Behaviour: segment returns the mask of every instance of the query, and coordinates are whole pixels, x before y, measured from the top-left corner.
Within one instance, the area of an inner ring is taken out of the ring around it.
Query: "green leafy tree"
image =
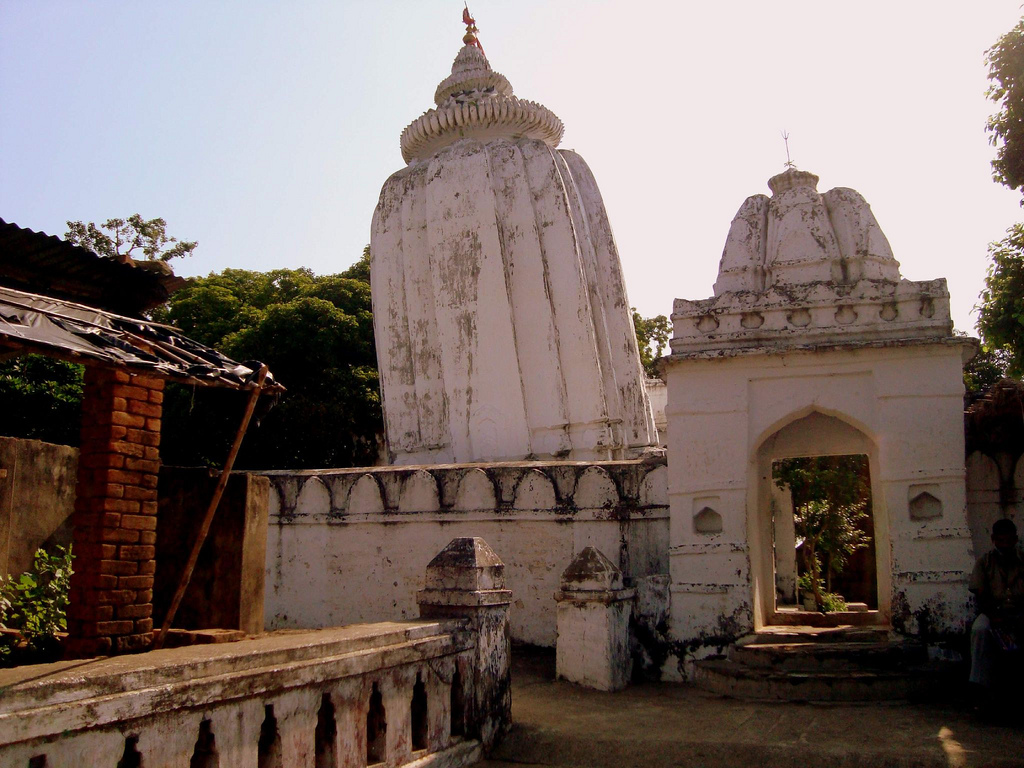
[[[986,53],[990,84],[986,95],[999,106],[998,111],[989,118],[987,125],[991,143],[997,148],[996,159],[992,162],[994,179],[1015,191],[1024,187],[1024,17],[1011,30],[1004,35]]]
[[[632,316],[642,365],[646,374],[650,378],[659,378],[659,373],[657,367],[657,363],[669,341],[671,329],[668,318],[664,315],[660,315],[650,318],[643,318],[635,308],[631,308]]]
[[[990,264],[979,306],[978,330],[983,342],[983,351],[973,363],[973,371],[965,370],[965,384],[970,395],[972,386],[984,386],[999,378],[999,367],[1006,374],[1018,378],[1024,375],[1024,224],[1015,224],[1002,240],[989,246]],[[1024,17],[986,52],[990,85],[986,94],[999,108],[986,124],[991,143],[996,147],[996,157],[992,162],[994,180],[1012,189],[1024,191]]]
[[[175,258],[191,255],[199,243],[192,241],[180,241],[166,234],[166,221],[161,218],[146,220],[136,213],[126,219],[114,218],[108,220],[98,227],[93,222],[67,221],[68,229],[64,236],[67,241],[86,248],[97,254],[123,262],[129,259],[143,259],[167,262]]]
[[[25,354],[0,363],[0,431],[5,436],[40,440],[52,443],[78,445],[83,379],[83,366],[32,354]]]
[[[156,314],[158,320],[176,325],[189,336],[219,349],[235,359],[263,361],[287,388],[276,407],[262,415],[258,429],[250,429],[237,462],[240,468],[308,468],[373,464],[377,454],[377,437],[382,428],[369,283],[347,275],[359,275],[362,261],[340,275],[317,276],[308,269],[259,271],[229,270],[194,280],[173,295],[169,303]],[[220,465],[238,423],[243,399],[235,393],[172,387],[166,395],[162,453],[167,463]]]
[[[342,277],[360,280],[370,285],[370,246],[366,244],[360,259],[340,275]]]
[[[1007,375],[1007,369],[1009,365],[1009,354],[1005,349],[987,350],[983,348],[964,366],[963,373],[966,401],[971,402],[978,396]]]
[[[19,635],[0,635],[0,666],[49,661],[59,657],[60,645],[58,634],[67,630],[66,614],[69,602],[72,550],[57,546],[52,554],[42,549],[36,550],[32,568],[16,578],[0,574],[0,627],[17,630]]]
[[[773,464],[773,479],[780,488],[788,488],[792,496],[796,535],[803,540],[801,551],[806,584],[814,594],[816,603],[821,609],[834,600],[829,597],[832,575],[841,572],[854,552],[868,545],[870,539],[859,524],[868,517],[870,492],[866,457],[858,455],[804,457],[780,460]]]
[[[1000,355],[994,359],[1006,361],[1008,374],[1015,377],[1024,376],[1024,224],[1017,224],[1009,229],[1004,239],[989,246],[989,254],[991,261],[979,305],[979,317],[977,328],[982,337],[985,351]]]

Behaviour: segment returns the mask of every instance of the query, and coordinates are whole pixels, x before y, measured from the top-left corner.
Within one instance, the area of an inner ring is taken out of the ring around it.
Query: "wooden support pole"
[[[167,634],[187,588],[227,484],[231,471],[261,392],[263,383],[269,371],[268,366],[262,365],[256,377],[255,386],[252,390],[240,425],[199,530],[189,557],[164,620],[159,634],[154,643],[154,649],[159,649],[163,647]]]

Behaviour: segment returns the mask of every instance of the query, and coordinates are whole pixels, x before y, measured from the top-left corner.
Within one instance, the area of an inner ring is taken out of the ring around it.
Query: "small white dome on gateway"
[[[716,296],[733,291],[763,292],[777,285],[803,285],[822,282],[851,285],[862,280],[896,282],[900,280],[899,266],[887,240],[865,199],[853,189],[840,187],[821,194],[817,191],[818,175],[790,167],[767,181],[773,196],[755,195],[746,199],[733,220],[720,263],[714,290]]]
[[[672,352],[675,357],[719,357],[737,354],[770,354],[782,349],[906,342],[910,340],[946,339],[952,332],[945,279],[914,282],[903,279],[889,244],[864,197],[851,188],[837,187],[822,194],[817,191],[818,175],[791,166],[767,181],[773,196],[755,195],[746,198],[730,225],[712,298],[698,301],[678,299],[674,302]]]

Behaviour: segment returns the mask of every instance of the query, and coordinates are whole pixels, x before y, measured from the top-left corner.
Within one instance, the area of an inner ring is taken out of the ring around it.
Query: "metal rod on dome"
[[[467,28],[466,34],[463,39],[464,44],[469,45],[473,45],[479,49],[481,53],[486,57],[484,50],[477,36],[478,30],[475,20],[471,15],[468,9],[468,1],[466,1],[462,19]]]

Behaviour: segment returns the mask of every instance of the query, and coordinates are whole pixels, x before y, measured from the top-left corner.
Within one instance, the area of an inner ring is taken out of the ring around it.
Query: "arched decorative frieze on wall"
[[[618,489],[607,471],[597,465],[586,468],[578,477],[575,491],[573,495],[573,503],[578,510],[591,510],[607,512],[617,507],[620,501]]]
[[[366,514],[373,515],[383,513],[385,508],[380,485],[376,478],[373,474],[366,474],[359,477],[352,486],[348,496],[346,514]]]
[[[554,509],[558,504],[553,483],[544,473],[535,469],[531,469],[522,475],[517,486],[513,506],[516,510]]]
[[[652,469],[645,474],[642,482],[638,500],[641,508],[668,505],[668,466],[659,466]]]
[[[493,510],[498,507],[498,503],[493,482],[484,470],[477,468],[466,471],[460,479],[454,502],[452,506],[453,510],[463,512],[488,510]]]
[[[507,576],[516,596],[511,615],[513,637],[524,642],[552,646],[555,633],[555,603],[551,600],[563,565],[585,546],[599,547],[632,579],[667,578],[668,560],[667,467],[663,464],[627,461],[592,464],[568,462],[451,465],[420,469],[392,467],[295,473],[269,473],[277,502],[272,511],[268,536],[267,627],[323,626],[363,621],[399,619],[415,616],[415,593],[423,564],[452,536],[484,536],[507,563]],[[297,507],[323,510],[325,492],[331,496],[331,514],[296,514]],[[293,500],[290,508],[283,503],[288,493]]]
[[[298,496],[295,508],[295,514],[304,516],[327,515],[331,512],[331,495],[323,481],[316,477],[309,477],[304,480]]]
[[[440,501],[437,481],[431,473],[425,470],[415,470],[403,480],[399,500],[398,511],[403,513],[418,512],[437,512],[440,508]]]

